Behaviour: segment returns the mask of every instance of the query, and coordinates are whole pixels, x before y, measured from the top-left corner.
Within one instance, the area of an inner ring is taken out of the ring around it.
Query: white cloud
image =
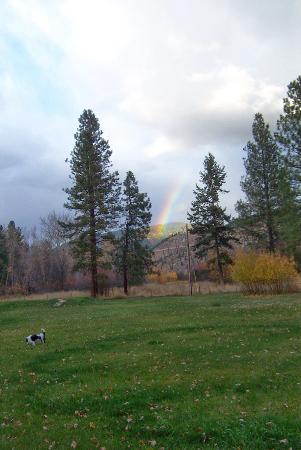
[[[146,147],[144,151],[145,156],[149,157],[150,158],[156,158],[161,155],[168,153],[172,153],[180,150],[181,148],[181,143],[176,141],[176,140],[169,139],[165,136],[159,136],[154,142]]]
[[[209,148],[214,150],[228,168],[233,200],[239,196],[239,178],[236,167],[241,167],[242,147],[250,137],[253,114],[259,110],[273,123],[280,111],[286,84],[298,76],[301,9],[294,0],[290,8],[275,0],[272,13],[265,2],[255,2],[251,9],[237,0],[218,1],[178,0],[149,1],[145,0],[54,0],[50,2],[35,0],[2,0],[1,5],[0,25],[3,38],[0,43],[0,97],[2,105],[0,112],[0,145],[12,153],[17,168],[17,159],[36,157],[41,165],[46,164],[54,182],[62,184],[63,175],[68,171],[63,161],[72,148],[77,119],[83,108],[91,107],[99,117],[105,135],[112,145],[114,163],[122,173],[130,169],[137,171],[137,177],[153,198],[154,210],[160,211],[160,198],[177,172],[185,170],[188,175],[187,188],[179,202],[187,202],[201,164],[201,160]],[[22,166],[27,173],[23,183],[35,178],[39,183],[38,171]],[[16,215],[22,221],[27,222],[27,212],[16,204]]]

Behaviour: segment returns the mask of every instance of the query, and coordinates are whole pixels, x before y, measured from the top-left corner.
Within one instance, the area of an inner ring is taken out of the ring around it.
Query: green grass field
[[[54,307],[56,300],[0,302],[1,339],[0,344],[0,403],[1,449],[135,449],[280,449],[301,449],[301,295],[295,295],[260,298],[244,298],[237,294],[222,294],[187,298],[162,298],[115,300],[70,299],[62,307]],[[24,337],[42,327],[47,331],[47,343],[33,349],[25,345]]]

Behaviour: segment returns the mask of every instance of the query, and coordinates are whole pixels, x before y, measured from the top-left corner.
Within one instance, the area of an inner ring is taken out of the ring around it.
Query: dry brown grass
[[[134,286],[129,289],[129,296],[134,297],[172,296],[185,296],[189,295],[189,285],[187,281],[175,281],[177,282],[159,283],[149,283],[139,286]],[[13,295],[0,297],[0,301],[11,300],[38,300],[61,299],[81,297],[86,297],[90,296],[90,292],[87,290],[74,290],[72,291],[59,291],[47,293],[39,293],[26,296],[27,295]],[[239,291],[238,285],[230,284],[226,284],[224,285],[208,281],[199,282],[193,283],[193,294],[204,294],[228,292],[235,292]],[[113,287],[109,289],[106,294],[100,298],[126,298],[122,288]]]
[[[160,283],[149,283],[139,286],[134,286],[130,288],[129,293],[130,297],[136,297],[169,296],[185,296],[189,295],[189,285],[187,281],[179,281],[175,282],[169,282],[164,284]],[[205,294],[225,292],[238,292],[238,286],[233,284],[226,284],[224,285],[208,281],[193,283],[193,294]],[[125,297],[122,288],[111,288],[109,294],[109,298],[116,298]]]
[[[47,293],[39,293],[28,295],[10,295],[2,296],[0,297],[0,301],[11,300],[43,300],[56,299],[63,298],[61,299],[76,297],[85,297],[90,295],[89,291],[82,291],[74,290],[72,291],[59,291]]]
[[[187,281],[174,281],[176,282],[160,283],[147,283],[143,285],[130,287],[129,292],[129,297],[144,297],[185,296],[189,295],[189,285]],[[86,290],[74,290],[72,291],[60,291],[48,293],[33,294],[28,296],[22,295],[16,296],[18,295],[4,296],[0,297],[0,301],[11,300],[32,300],[67,299],[81,297],[90,297],[90,291]],[[193,294],[198,295],[231,292],[241,292],[241,288],[239,284],[225,284],[225,285],[209,281],[193,282]],[[122,288],[113,287],[109,289],[106,295],[99,297],[102,298],[126,298]],[[301,277],[297,279],[298,290],[301,290]]]

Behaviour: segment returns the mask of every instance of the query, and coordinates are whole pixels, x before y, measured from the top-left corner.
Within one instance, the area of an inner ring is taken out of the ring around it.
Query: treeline
[[[90,287],[92,297],[105,292],[108,281],[122,284],[127,295],[129,286],[143,282],[152,265],[152,253],[145,243],[149,232],[151,217],[151,203],[147,194],[140,191],[135,175],[129,170],[124,181],[120,182],[119,173],[113,169],[111,159],[112,153],[108,141],[104,139],[97,117],[91,110],[84,110],[80,117],[73,150],[70,157],[70,184],[65,190],[67,197],[65,205],[68,215],[58,218],[54,212],[42,220],[39,232],[34,231],[25,236],[12,220],[7,227],[0,227],[0,287],[3,292],[27,292]],[[190,231],[194,236],[194,253],[201,260],[206,259],[216,271],[220,280],[224,281],[227,275],[227,268],[232,263],[233,249],[238,246],[275,253],[282,253],[294,258],[299,268],[301,267],[301,90],[301,75],[289,84],[287,95],[284,99],[284,107],[273,133],[260,112],[255,114],[252,129],[253,138],[244,147],[244,160],[245,172],[241,181],[241,188],[244,196],[235,206],[237,214],[234,219],[221,204],[221,198],[225,195],[226,167],[220,166],[212,154],[206,155],[188,215]]]
[[[228,192],[223,188],[226,181],[226,169],[219,165],[211,153],[205,158],[203,169],[200,173],[200,181],[194,192],[194,198],[188,218],[191,224],[191,231],[196,237],[195,249],[198,256],[203,257],[210,254],[219,274],[220,281],[224,281],[226,268],[231,262],[235,242],[248,248],[264,250],[270,253],[280,252],[294,258],[299,268],[301,267],[301,207],[300,203],[301,195],[301,76],[289,84],[287,95],[284,99],[284,109],[277,122],[274,134],[260,112],[255,115],[252,129],[253,139],[247,143],[244,149],[245,154],[244,161],[245,173],[241,181],[241,187],[244,197],[236,203],[237,218],[233,219],[221,205],[220,197]]]
[[[11,293],[21,292],[26,293],[44,290],[79,288],[90,286],[92,297],[104,293],[113,269],[116,274],[114,282],[122,281],[124,292],[128,294],[128,285],[142,283],[151,265],[151,251],[144,243],[149,232],[151,217],[151,204],[148,195],[140,191],[134,173],[128,170],[124,182],[120,183],[118,171],[112,170],[111,157],[112,153],[108,141],[103,138],[98,119],[91,110],[84,110],[79,119],[79,126],[75,136],[75,143],[70,159],[70,186],[65,189],[67,200],[64,206],[70,214],[59,218],[54,213],[42,220],[40,233],[32,232],[26,239],[14,222],[10,222],[6,229],[1,228],[0,241],[0,253],[1,287],[4,292]]]
[[[41,220],[41,226],[39,232],[35,229],[25,234],[12,220],[6,228],[0,225],[0,288],[3,293],[22,293],[29,294],[33,292],[37,292],[66,289],[71,286],[72,282],[70,277],[72,273],[72,259],[67,242],[61,232],[58,222],[58,218],[55,213],[51,213],[47,218]]]
[[[151,263],[151,250],[143,244],[149,232],[151,217],[151,205],[148,195],[140,192],[136,178],[132,172],[128,171],[124,181],[121,186],[118,172],[112,170],[111,151],[108,141],[103,138],[98,119],[91,110],[84,110],[79,119],[79,125],[75,138],[75,145],[70,158],[71,181],[72,185],[65,189],[67,200],[64,206],[72,213],[68,220],[59,221],[64,235],[68,240],[71,247],[76,269],[89,273],[91,281],[91,296],[95,297],[99,294],[103,294],[105,285],[103,276],[104,270],[113,265],[116,272],[123,275],[124,292],[128,294],[128,283],[140,283],[144,278]],[[111,247],[111,254],[106,250]]]

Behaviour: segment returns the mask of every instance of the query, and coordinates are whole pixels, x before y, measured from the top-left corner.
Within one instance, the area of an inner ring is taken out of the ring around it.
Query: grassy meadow
[[[0,301],[0,352],[0,450],[11,449],[150,449],[180,450],[191,449],[301,449],[301,294],[272,297],[247,298],[234,293],[186,297],[95,300],[88,298],[73,298],[56,308],[56,300],[12,301]],[[42,328],[46,329],[48,342],[33,349],[25,345],[25,336]]]

